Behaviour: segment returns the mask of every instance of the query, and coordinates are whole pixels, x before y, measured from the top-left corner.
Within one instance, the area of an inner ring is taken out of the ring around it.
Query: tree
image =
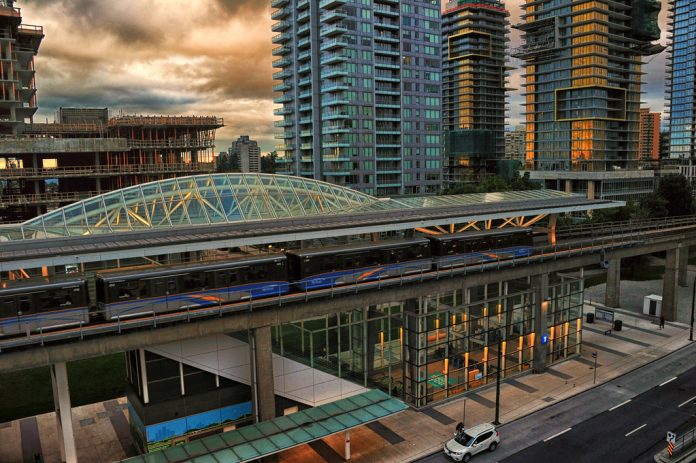
[[[239,155],[234,153],[232,154],[224,153],[220,153],[216,161],[216,172],[221,173],[239,172],[241,171],[239,159]]]
[[[531,180],[527,171],[524,176],[520,176],[519,172],[516,172],[514,177],[508,181],[504,177],[497,175],[486,176],[479,184],[467,183],[462,183],[456,184],[442,191],[443,195],[465,194],[476,193],[487,193],[509,191],[532,190],[540,189],[541,185]]]
[[[667,211],[667,216],[682,216],[694,213],[694,209],[693,191],[688,179],[680,174],[668,174],[660,179],[659,185],[655,193],[663,198],[666,202],[665,206]]]
[[[276,151],[272,151],[266,155],[261,157],[261,172],[264,173],[275,174],[277,167],[277,156],[278,156]]]

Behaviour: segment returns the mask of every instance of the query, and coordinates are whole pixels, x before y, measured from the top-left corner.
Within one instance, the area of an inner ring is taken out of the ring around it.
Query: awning
[[[124,460],[129,463],[174,463],[191,461],[197,463],[227,463],[251,461],[361,426],[404,411],[409,407],[400,400],[393,398],[379,390],[373,390],[362,394],[288,415],[223,433],[210,436],[182,445]]]

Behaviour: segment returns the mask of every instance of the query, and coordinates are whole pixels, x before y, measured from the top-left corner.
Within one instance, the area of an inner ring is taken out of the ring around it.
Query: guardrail
[[[307,290],[258,299],[250,298],[242,302],[226,303],[200,308],[188,308],[173,312],[158,313],[154,312],[149,316],[134,318],[118,318],[107,321],[91,324],[80,323],[77,327],[63,330],[46,332],[42,330],[27,333],[23,336],[8,339],[0,342],[0,353],[4,350],[35,345],[43,346],[47,343],[82,338],[109,333],[120,333],[134,329],[151,328],[184,321],[185,322],[213,317],[221,317],[232,313],[249,312],[262,307],[270,307],[322,298],[331,298],[343,295],[349,296],[364,291],[421,283],[428,281],[464,276],[468,274],[492,271],[524,265],[536,264],[548,261],[604,252],[609,249],[613,249],[636,246],[643,242],[630,239],[631,235],[624,235],[622,239],[613,237],[602,240],[597,239],[536,247],[530,256],[510,259],[491,258],[487,261],[461,267],[438,268],[411,274],[404,274],[402,270],[399,276],[362,282],[316,290]],[[104,315],[98,310],[95,315]]]
[[[640,231],[658,230],[663,228],[696,225],[696,215],[689,216],[657,218],[651,219],[622,221],[601,223],[589,223],[557,228],[556,233],[557,238],[591,236],[603,236],[609,233],[613,233],[617,230]]]
[[[37,177],[46,178],[54,178],[93,175],[111,175],[134,174],[164,173],[181,172],[213,172],[215,168],[215,163],[175,163],[173,164],[152,164],[120,165],[110,166],[106,165],[98,166],[86,166],[51,168],[12,168],[0,169],[0,178],[6,179],[17,178]]]
[[[685,432],[680,436],[677,437],[675,441],[672,456],[676,456],[693,446],[696,442],[696,428],[692,428],[692,429]]]

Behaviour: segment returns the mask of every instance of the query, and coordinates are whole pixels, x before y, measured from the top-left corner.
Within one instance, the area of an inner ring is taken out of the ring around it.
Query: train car
[[[85,279],[69,279],[56,281],[10,282],[8,287],[0,288],[0,336],[23,333],[27,334],[39,330],[49,330],[55,328],[76,325],[90,322],[89,309],[89,300],[87,286]]]
[[[292,285],[303,291],[387,278],[430,270],[432,265],[429,243],[427,239],[412,239],[406,240],[366,243],[354,245],[339,246],[315,249],[295,250],[286,252]]]
[[[209,306],[249,299],[254,299],[281,295],[287,293],[289,289],[287,278],[287,259],[282,253],[263,256],[248,257],[217,263],[203,263],[155,268],[117,271],[102,273],[96,276],[97,295],[99,311],[107,320],[141,315]]]
[[[500,229],[458,233],[449,235],[430,236],[431,249],[435,268],[448,268],[498,260],[525,257],[531,255],[533,244],[533,234],[530,228],[508,228]]]

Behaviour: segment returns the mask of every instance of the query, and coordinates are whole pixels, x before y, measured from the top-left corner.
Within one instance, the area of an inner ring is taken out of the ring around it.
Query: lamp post
[[[500,404],[500,380],[501,368],[502,346],[502,334],[500,329],[496,329],[496,334],[498,342],[497,362],[496,379],[496,400],[495,419],[492,423],[496,426],[500,424],[499,418]]]
[[[689,341],[693,341],[694,319],[695,300],[696,298],[696,278],[695,276],[694,281],[692,295],[691,315],[690,324],[690,328]]]

